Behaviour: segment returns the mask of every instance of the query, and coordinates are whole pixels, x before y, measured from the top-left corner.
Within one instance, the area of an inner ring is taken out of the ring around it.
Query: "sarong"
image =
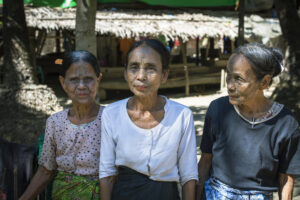
[[[271,192],[266,191],[248,190],[241,190],[233,188],[229,186],[214,178],[209,178],[205,183],[205,195],[203,195],[202,200],[254,200],[272,200],[273,198],[273,193]]]
[[[156,181],[149,179],[149,177],[136,171],[124,166],[120,166],[118,169],[118,175],[114,184],[112,196],[112,200],[179,200],[179,194],[176,182],[168,182]]]
[[[55,177],[52,186],[52,200],[99,200],[100,198],[100,193],[99,180],[92,180],[86,177],[81,176],[77,176],[73,174],[62,172],[58,172]]]

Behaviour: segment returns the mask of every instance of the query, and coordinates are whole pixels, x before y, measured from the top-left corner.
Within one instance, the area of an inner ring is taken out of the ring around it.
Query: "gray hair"
[[[283,56],[280,50],[276,48],[271,48],[261,44],[257,43],[250,43],[241,46],[236,49],[231,57],[228,62],[228,66],[233,65],[234,65],[238,57],[241,55],[245,57],[249,63],[257,77],[259,81],[260,80],[266,75],[271,75],[272,78],[278,75],[282,72],[282,66]]]

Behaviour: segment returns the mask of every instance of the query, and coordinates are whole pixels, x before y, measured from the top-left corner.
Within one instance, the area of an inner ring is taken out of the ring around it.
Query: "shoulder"
[[[166,98],[167,103],[168,107],[168,110],[171,111],[178,113],[184,113],[188,115],[193,113],[192,112],[190,108],[189,107],[182,104]]]
[[[103,109],[103,114],[101,115],[105,116],[110,115],[116,116],[120,115],[121,111],[125,106],[126,109],[126,105],[129,98],[125,98],[127,99],[120,100],[112,103],[107,106]]]
[[[295,130],[299,128],[299,124],[296,119],[293,113],[285,106],[284,106],[278,115],[276,124],[280,125],[278,126],[283,126],[290,129],[294,129]]]
[[[219,98],[218,98],[214,100],[210,103],[210,107],[222,107],[228,105],[230,105],[228,96],[224,96]]]
[[[113,110],[118,109],[123,106],[126,106],[127,102],[129,98],[125,98],[127,99],[123,99],[112,103],[107,106],[106,106],[104,110],[106,111],[110,111]]]
[[[69,109],[65,109],[65,110],[60,111],[53,114],[47,119],[47,123],[59,123],[67,120],[67,114]]]
[[[228,110],[233,108],[234,107],[230,104],[228,96],[224,96],[216,99],[211,102],[209,106],[207,111],[207,115],[214,115],[218,116],[223,114],[228,111]]]

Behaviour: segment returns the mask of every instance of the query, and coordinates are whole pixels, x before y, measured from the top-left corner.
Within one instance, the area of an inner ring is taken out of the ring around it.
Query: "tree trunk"
[[[274,93],[275,98],[289,107],[293,111],[299,121],[300,119],[300,57],[300,42],[299,38],[300,32],[300,20],[297,11],[296,1],[292,0],[284,0],[286,1],[279,0],[275,0],[275,5],[280,22],[283,37],[286,43],[287,48],[285,52],[285,70],[281,76],[281,80],[279,85]]]
[[[97,0],[78,0],[77,2],[76,19],[76,50],[84,50],[88,51],[92,53],[96,56],[97,54],[97,45],[95,29],[96,12],[97,8]]]
[[[4,65],[5,69],[4,76],[4,84],[0,86],[0,138],[12,142],[30,145],[35,145],[40,134],[44,132],[45,123],[46,119],[49,115],[62,109],[59,105],[56,97],[52,89],[42,85],[36,85],[37,81],[35,69],[33,65],[29,44],[29,40],[25,18],[24,8],[24,4],[23,0],[3,0],[3,26],[4,56]]]
[[[3,0],[3,27],[4,49],[4,61],[5,71],[4,82],[7,86],[12,87],[17,87],[21,84],[30,84],[37,83],[35,68],[34,68],[30,52],[29,43],[28,32],[25,20],[24,5],[23,0]]]

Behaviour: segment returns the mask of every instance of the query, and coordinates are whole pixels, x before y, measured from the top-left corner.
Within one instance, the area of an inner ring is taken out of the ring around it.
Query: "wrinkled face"
[[[249,63],[245,57],[243,56],[239,56],[235,61],[232,66],[227,66],[227,78],[226,76],[227,87],[229,98],[230,103],[234,105],[239,105],[248,103],[252,101],[260,90],[260,82],[257,78],[252,69]]]
[[[163,70],[162,67],[161,58],[159,54],[154,50],[150,47],[144,45],[139,47],[138,47],[131,52],[128,59],[128,63],[127,68],[124,73],[125,78],[128,83],[130,89],[136,96],[140,96],[157,94],[160,84],[166,82],[168,75],[168,70]]]
[[[64,90],[72,101],[73,103],[80,104],[89,104],[94,102],[97,92],[101,76],[97,77],[95,72],[92,66],[88,63],[80,61],[81,62],[73,63],[66,72],[65,77],[60,76],[59,78],[62,86]]]

